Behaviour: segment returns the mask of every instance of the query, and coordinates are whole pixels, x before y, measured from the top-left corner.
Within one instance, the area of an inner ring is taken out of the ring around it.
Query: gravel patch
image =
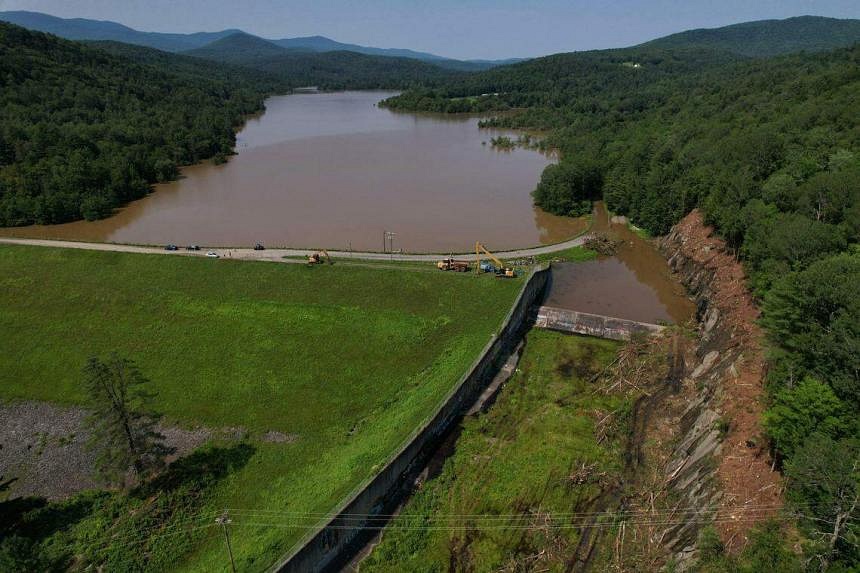
[[[276,443],[292,443],[296,442],[300,437],[296,434],[285,434],[281,432],[271,430],[263,434],[262,438],[261,438],[263,442]]]
[[[240,427],[227,427],[219,429],[219,435],[222,439],[232,441],[240,441],[245,440],[248,436],[248,431],[244,427],[238,426]]]
[[[94,470],[95,453],[85,448],[89,435],[84,422],[89,410],[78,407],[62,407],[42,402],[26,401],[24,402],[0,403],[0,492],[8,494],[8,498],[39,496],[52,500],[61,500],[83,490],[103,487]],[[167,445],[177,450],[167,461],[186,455],[210,439],[212,431],[206,428],[185,429],[173,426],[159,425],[159,431],[165,436]]]

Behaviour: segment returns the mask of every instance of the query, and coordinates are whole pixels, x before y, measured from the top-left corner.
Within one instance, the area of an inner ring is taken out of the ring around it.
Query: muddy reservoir
[[[271,245],[369,250],[383,250],[383,231],[395,232],[394,248],[410,251],[464,251],[479,240],[495,250],[562,241],[582,230],[582,221],[551,216],[533,207],[530,193],[551,158],[532,150],[501,151],[490,146],[490,138],[510,132],[478,129],[476,117],[403,114],[375,106],[391,92],[343,92],[278,96],[267,99],[265,114],[249,120],[237,136],[236,155],[225,165],[201,164],[185,168],[179,181],[155,186],[155,192],[102,221],[16,229],[6,232],[19,236],[151,244],[199,244],[217,246],[243,246],[259,241]]]

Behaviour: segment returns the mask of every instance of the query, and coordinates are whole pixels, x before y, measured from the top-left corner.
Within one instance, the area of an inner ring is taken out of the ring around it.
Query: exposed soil
[[[773,461],[763,448],[761,421],[763,409],[765,362],[763,348],[763,334],[756,322],[760,313],[745,286],[745,276],[742,266],[726,249],[724,242],[713,235],[713,229],[705,224],[699,211],[695,210],[676,225],[669,239],[682,257],[696,269],[697,277],[683,277],[688,287],[700,288],[699,298],[706,297],[708,308],[718,311],[721,352],[732,349],[740,355],[722,378],[718,393],[720,414],[727,425],[727,432],[717,457],[717,477],[722,494],[717,528],[728,549],[736,553],[746,545],[748,532],[755,523],[775,515],[781,505],[783,488],[781,477],[773,468]],[[744,514],[744,508],[771,508],[757,513],[755,520]]]
[[[41,402],[27,401],[0,405],[0,489],[0,495],[12,498],[38,496],[53,500],[63,499],[83,490],[103,487],[94,470],[95,453],[85,446],[89,436],[84,421],[88,414],[87,409],[76,407],[63,407]],[[177,451],[169,457],[168,461],[184,456],[207,441],[212,435],[212,430],[205,428],[185,429],[173,426],[161,425],[158,429],[165,437],[165,442]]]

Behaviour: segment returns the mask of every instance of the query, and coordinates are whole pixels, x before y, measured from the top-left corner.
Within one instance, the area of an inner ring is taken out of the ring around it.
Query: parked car
[[[213,258],[220,258],[219,254],[213,251],[210,251],[206,253],[206,257]]]
[[[254,250],[258,251],[265,250],[265,249],[264,245],[260,243],[256,243],[254,246]]]
[[[199,251],[201,250],[200,246],[196,245],[190,245],[186,247],[187,252],[188,251]]]
[[[167,251],[177,251],[178,249],[179,248],[175,245],[173,244],[169,244],[164,247],[164,249]]]

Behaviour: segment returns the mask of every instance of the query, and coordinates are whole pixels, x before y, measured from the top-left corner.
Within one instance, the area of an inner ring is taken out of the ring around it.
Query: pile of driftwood
[[[614,255],[617,251],[618,247],[623,241],[604,233],[591,233],[585,237],[583,245],[589,249],[597,252],[598,254],[608,256]]]
[[[649,395],[647,388],[655,382],[665,376],[667,368],[666,361],[667,341],[666,337],[633,336],[619,351],[615,360],[604,370],[603,383],[600,388],[604,393],[608,394],[618,390],[627,391],[631,390],[645,395]]]

